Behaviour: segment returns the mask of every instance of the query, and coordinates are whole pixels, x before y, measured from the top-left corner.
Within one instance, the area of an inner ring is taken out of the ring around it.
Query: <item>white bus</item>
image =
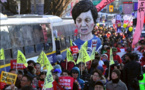
[[[38,56],[42,50],[45,51],[45,52],[51,63],[55,63],[56,61],[56,52],[62,54],[63,58],[64,59],[66,55],[66,48],[70,46],[70,38],[73,41],[80,37],[76,36],[74,36],[74,31],[76,28],[74,24],[73,20],[69,19],[69,20],[66,19],[64,20],[57,16],[49,15],[18,15],[14,16],[1,18],[0,27],[0,48],[3,48],[5,52],[5,56],[6,60],[5,61],[6,65],[4,65],[3,61],[0,61],[0,70],[3,70],[6,66],[7,70],[10,69],[10,61],[17,58],[17,51],[20,50],[23,52],[27,59],[28,60],[32,59],[32,60],[36,61]],[[56,38],[59,38],[59,41],[56,41]]]

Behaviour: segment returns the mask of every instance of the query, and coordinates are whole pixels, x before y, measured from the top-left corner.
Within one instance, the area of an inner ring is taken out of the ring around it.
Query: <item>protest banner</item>
[[[53,87],[53,84],[52,84],[54,80],[53,79],[52,73],[49,71],[48,70],[44,83],[43,90],[46,90]]]
[[[141,35],[141,32],[143,28],[144,19],[145,7],[145,0],[138,0],[138,4],[137,17],[137,24],[133,37],[132,47],[134,47],[135,44],[137,44]]]
[[[96,6],[98,12],[102,10],[100,9],[102,9],[107,5],[115,1],[116,0],[103,0],[97,5]]]
[[[0,82],[3,82],[9,84],[15,84],[17,78],[17,74],[10,73],[8,72],[2,71],[1,75]]]
[[[72,52],[72,54],[77,54],[79,51],[78,46],[71,46],[70,48]]]
[[[65,87],[65,89],[66,89],[69,90],[67,89],[72,90],[73,88],[73,86],[74,78],[70,77],[67,76],[67,77],[62,76],[64,77],[59,77],[59,84],[61,87]]]
[[[0,60],[5,60],[4,49],[2,49],[4,48],[0,49]]]
[[[42,51],[37,59],[37,62],[41,64],[41,66],[46,67],[47,70],[51,71],[53,68],[45,53],[46,52]]]
[[[68,47],[67,50],[66,57],[67,55],[66,59],[67,57],[67,62],[74,62],[75,64],[75,62],[71,53]]]
[[[0,90],[3,90],[6,84],[7,83],[1,82],[0,83]]]
[[[16,66],[17,66],[17,69],[24,69],[25,68],[24,64],[21,64],[17,63],[17,60],[12,60],[10,61],[11,69],[16,69]],[[16,65],[16,64],[17,64],[17,65]]]
[[[79,55],[77,60],[77,64],[81,63],[79,62],[84,62],[85,63],[91,60],[91,59],[86,50],[84,47],[80,47],[82,48],[79,50]]]

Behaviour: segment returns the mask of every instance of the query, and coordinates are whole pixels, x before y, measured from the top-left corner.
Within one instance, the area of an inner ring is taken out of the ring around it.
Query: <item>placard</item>
[[[72,54],[77,54],[79,51],[78,46],[71,46],[70,48],[72,52]]]
[[[8,72],[2,71],[1,75],[0,82],[3,82],[9,84],[14,84],[14,86],[17,78],[17,74],[10,73]]]
[[[73,88],[73,86],[74,78],[70,77],[59,77],[59,84],[61,87],[65,87],[65,89],[71,89],[72,90]]]
[[[17,64],[16,61],[17,60],[11,60],[10,63],[11,65],[11,69],[16,69],[16,63],[17,65],[17,69],[24,69],[25,68],[24,64],[19,64],[21,63]]]

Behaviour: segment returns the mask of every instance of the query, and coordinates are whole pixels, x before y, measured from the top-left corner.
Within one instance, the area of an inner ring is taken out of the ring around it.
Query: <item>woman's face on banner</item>
[[[76,19],[76,26],[78,30],[79,33],[84,35],[92,33],[92,29],[93,30],[95,24],[94,23],[94,22],[91,11],[90,9],[89,11],[81,13]]]

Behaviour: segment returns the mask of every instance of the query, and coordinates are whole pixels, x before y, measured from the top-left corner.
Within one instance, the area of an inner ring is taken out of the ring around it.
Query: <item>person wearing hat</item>
[[[117,53],[117,48],[114,47],[112,48],[112,52],[113,52],[113,60],[115,61],[115,60],[118,61],[118,63],[120,63],[121,65],[122,61],[119,55],[116,54]],[[109,56],[111,56],[109,55]],[[110,58],[110,57],[109,58]]]
[[[143,51],[145,48],[145,41],[144,40],[140,40],[139,42],[140,46],[137,50],[140,52],[144,52]]]
[[[112,80],[108,82],[106,86],[106,90],[128,90],[126,85],[125,84],[125,83],[120,80],[120,76],[121,72],[117,69],[114,69],[111,74],[111,76]]]
[[[94,90],[105,90],[104,84],[100,81],[97,81],[95,85]]]
[[[74,82],[78,84],[78,86],[79,90],[83,90],[85,82],[83,81],[85,80],[80,79],[80,71],[78,67],[73,67],[71,71],[71,75],[74,79]]]
[[[115,54],[117,53],[117,48],[113,47],[112,46],[113,59],[115,61],[119,61],[117,62],[121,64],[122,62],[122,61],[119,55]],[[107,51],[107,53],[106,53],[108,56],[108,60],[110,60],[110,48],[108,48]]]
[[[105,84],[106,82],[106,80],[103,76],[101,71],[97,69],[95,69],[92,74],[91,77],[90,81],[87,83],[85,83],[85,85],[84,90],[94,90],[95,89],[95,85],[97,81],[100,81]]]

